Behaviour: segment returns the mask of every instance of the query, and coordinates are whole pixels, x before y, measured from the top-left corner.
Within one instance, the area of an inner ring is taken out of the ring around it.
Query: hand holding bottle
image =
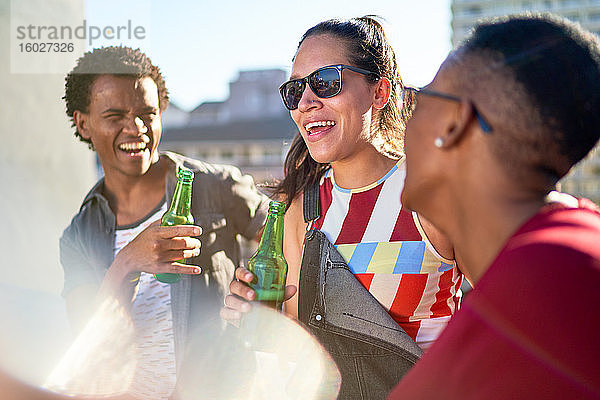
[[[201,242],[192,236],[199,236],[203,230],[198,226],[193,225],[161,226],[158,220],[143,231],[117,254],[113,264],[122,267],[128,273],[137,271],[156,274],[167,273],[197,274],[201,272],[200,267],[193,265],[179,263],[180,260],[198,256],[200,252]]]
[[[225,306],[220,313],[225,320],[235,320],[240,318],[242,312],[248,311],[250,307],[244,299],[260,303],[281,311],[282,303],[291,297],[297,290],[292,285],[289,289],[285,286],[287,273],[287,264],[283,254],[283,235],[285,204],[277,201],[271,201],[266,222],[257,251],[248,261],[248,269],[240,268],[236,269],[236,277],[239,281],[230,283],[230,291],[235,295],[228,295],[225,299]]]
[[[192,189],[192,185],[194,177],[194,173],[190,170],[178,168],[178,180],[169,209],[161,218],[161,226],[194,225],[194,219],[191,213]],[[159,281],[165,283],[174,283],[180,280],[180,275],[176,273],[167,272],[165,273],[155,273],[154,278]],[[185,264],[185,259],[181,258],[177,263]]]
[[[196,225],[161,226],[159,220],[150,225],[120,251],[116,256],[106,274],[98,294],[102,299],[106,296],[115,296],[126,301],[131,301],[133,296],[132,285],[137,279],[137,275],[132,281],[133,276],[143,272],[154,274],[201,274],[201,268],[195,265],[183,264],[177,261],[200,255],[200,241],[192,236],[200,236],[203,230]]]
[[[238,267],[235,272],[236,280],[232,281],[229,286],[230,292],[225,298],[225,305],[221,310],[220,314],[223,319],[229,322],[236,324],[241,319],[242,313],[250,311],[251,307],[250,302],[256,300],[256,293],[248,284],[254,279],[254,275],[244,267]],[[297,287],[293,285],[288,285],[285,287],[284,302],[293,297],[297,291]]]

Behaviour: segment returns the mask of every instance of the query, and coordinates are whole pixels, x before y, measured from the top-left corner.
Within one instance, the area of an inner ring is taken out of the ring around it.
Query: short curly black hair
[[[527,13],[498,18],[480,23],[457,51],[467,54],[485,54],[497,60],[497,68],[508,70],[527,95],[526,101],[520,105],[522,115],[513,115],[512,119],[531,119],[534,112],[540,116],[542,131],[536,139],[533,128],[523,134],[523,140],[518,143],[523,157],[531,164],[534,159],[539,170],[553,175],[555,181],[567,173],[568,169],[588,154],[600,139],[600,43],[595,35],[583,29],[578,25],[556,15]],[[503,146],[497,146],[499,157],[509,160],[509,154]],[[512,98],[505,97],[505,102],[518,102],[515,94]],[[516,138],[505,135],[500,140],[513,140]],[[530,149],[525,143],[535,144]],[[497,90],[494,96],[499,97]]]
[[[88,112],[91,95],[91,88],[96,79],[102,75],[113,75],[138,78],[151,77],[158,87],[159,107],[162,113],[168,106],[169,98],[164,79],[158,67],[152,64],[151,60],[142,52],[138,49],[122,46],[112,46],[93,49],[79,58],[75,67],[65,78],[65,94],[63,98],[66,104],[66,112],[72,122],[72,126],[76,127],[73,117],[73,111]],[[93,149],[91,141],[82,137],[76,128],[74,135]]]

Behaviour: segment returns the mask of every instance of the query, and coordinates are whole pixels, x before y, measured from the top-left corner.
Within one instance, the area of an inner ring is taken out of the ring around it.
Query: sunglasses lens
[[[302,80],[288,81],[281,89],[282,98],[285,105],[288,109],[292,110],[297,108],[302,96],[304,89],[304,83]]]
[[[341,92],[341,73],[335,67],[328,67],[316,71],[309,75],[307,79],[310,87],[316,96],[320,98],[326,98],[335,96]],[[284,84],[281,89],[281,93],[284,104],[288,109],[293,110],[297,108],[302,97],[305,87],[305,79],[299,79],[290,81]]]
[[[321,98],[332,97],[340,93],[341,87],[341,81],[340,72],[335,68],[325,68],[314,72],[310,77],[308,81],[311,88],[316,95]]]

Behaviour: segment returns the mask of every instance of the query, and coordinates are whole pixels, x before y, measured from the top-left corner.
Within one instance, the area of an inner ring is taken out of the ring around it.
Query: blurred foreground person
[[[547,15],[531,16],[525,14],[480,24],[469,39],[446,58],[432,83],[417,92],[417,105],[406,131],[407,174],[402,199],[407,206],[425,215],[455,243],[465,275],[473,281],[475,288],[434,345],[391,393],[388,399],[600,399],[600,317],[600,215],[593,203],[552,191],[558,181],[597,144],[600,133],[600,53],[597,37],[562,19]]]
[[[110,397],[104,396],[95,397],[87,396],[76,397],[58,394],[50,391],[33,387],[22,382],[5,373],[4,371],[0,370],[0,400],[92,400],[96,399],[109,400],[137,400],[134,397],[125,395],[111,396]]]
[[[242,175],[236,167],[213,165],[171,153],[159,154],[158,149],[162,133],[161,116],[169,101],[164,80],[158,68],[140,51],[125,47],[108,47],[92,50],[79,59],[76,66],[66,77],[65,94],[67,113],[76,129],[75,136],[95,150],[105,175],[90,191],[60,240],[60,254],[65,280],[63,293],[72,325],[79,331],[87,321],[102,297],[113,296],[119,298],[130,315],[135,330],[138,360],[131,390],[140,398],[161,399],[169,397],[175,388],[176,371],[180,365],[189,333],[211,337],[212,329],[220,326],[218,313],[240,257],[237,234],[254,239],[265,221],[268,200],[258,192],[251,177]],[[177,179],[176,170],[186,167],[195,173],[192,197],[192,212],[196,225],[163,227],[158,223],[170,202]],[[152,276],[159,273],[182,273],[180,281],[169,285],[158,281]],[[181,259],[191,259],[189,264],[176,263]],[[212,318],[216,325],[207,327]]]
[[[382,399],[445,327],[459,304],[462,275],[455,264],[453,246],[431,224],[404,206],[400,200],[405,168],[402,144],[403,132],[412,107],[412,96],[402,96],[403,85],[394,52],[380,23],[374,18],[367,16],[348,20],[328,20],[315,25],[303,35],[294,58],[290,79],[280,87],[283,101],[299,130],[285,161],[285,177],[277,189],[289,206],[285,215],[284,236],[284,254],[289,268],[287,278],[290,294],[299,292],[285,303],[285,311],[302,322],[334,358],[342,377],[339,399]],[[234,281],[223,312],[226,318],[249,308],[245,301],[255,298],[255,293],[243,283]],[[252,276],[241,268],[235,274],[242,281],[248,282]]]

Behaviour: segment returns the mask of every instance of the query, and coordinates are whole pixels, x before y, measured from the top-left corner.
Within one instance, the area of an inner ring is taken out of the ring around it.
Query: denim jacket
[[[196,225],[202,226],[203,232],[199,238],[202,244],[201,253],[198,257],[190,259],[190,263],[201,266],[202,274],[195,276],[185,275],[176,283],[171,285],[171,296],[176,355],[179,364],[188,334],[216,317],[226,295],[236,267],[241,263],[237,234],[253,239],[264,223],[269,202],[267,197],[258,192],[251,177],[240,173],[237,167],[211,164],[195,160],[169,152],[163,154],[170,163],[165,185],[168,205],[177,182],[176,171],[179,165],[194,171],[195,175],[192,190],[192,212]],[[104,182],[102,178],[86,196],[79,210],[60,238],[60,259],[64,272],[63,296],[67,296],[74,288],[84,284],[93,284],[100,287],[106,272],[112,263],[116,224],[116,218],[103,194]]]

